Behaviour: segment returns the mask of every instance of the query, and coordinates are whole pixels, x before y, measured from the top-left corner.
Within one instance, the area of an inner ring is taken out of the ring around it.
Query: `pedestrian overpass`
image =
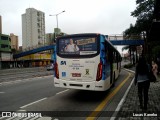
[[[143,45],[144,44],[144,40],[110,40],[110,42],[114,45],[138,45],[136,46],[140,45]]]
[[[33,54],[44,51],[49,50],[53,50],[55,46],[54,44],[52,45],[44,46],[30,50],[19,53],[13,55],[14,60],[15,59],[25,56]],[[136,46],[140,45],[143,45],[144,44],[144,40],[108,40],[114,45],[138,45]]]
[[[49,46],[44,46],[30,50],[19,53],[13,55],[13,59],[15,59],[25,56],[37,53],[48,50],[53,50],[55,45],[47,45]]]

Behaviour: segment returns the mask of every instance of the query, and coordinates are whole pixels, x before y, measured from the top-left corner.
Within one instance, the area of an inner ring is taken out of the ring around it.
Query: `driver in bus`
[[[73,41],[74,40],[70,39],[70,43],[66,46],[64,50],[66,51],[64,52],[74,52],[79,51],[79,49],[77,45],[73,43]]]

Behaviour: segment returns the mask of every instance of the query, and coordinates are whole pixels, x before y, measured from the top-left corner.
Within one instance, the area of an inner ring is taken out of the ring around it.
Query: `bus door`
[[[106,48],[106,51],[107,59],[106,59],[108,64],[109,70],[108,72],[110,73],[108,74],[110,77],[110,86],[113,82],[113,50],[111,46],[109,46],[111,45],[106,42],[106,46],[105,44]]]

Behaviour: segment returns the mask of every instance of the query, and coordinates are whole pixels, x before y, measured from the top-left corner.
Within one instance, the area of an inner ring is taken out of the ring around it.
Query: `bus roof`
[[[98,35],[103,35],[99,33],[79,33],[77,34],[70,34],[63,36],[59,36],[58,39],[61,38],[72,37],[81,36],[85,36]]]

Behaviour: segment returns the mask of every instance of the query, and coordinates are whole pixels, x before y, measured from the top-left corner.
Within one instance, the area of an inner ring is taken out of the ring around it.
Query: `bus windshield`
[[[84,56],[82,57],[91,56],[95,56],[98,52],[98,50],[97,37],[72,37],[74,38],[70,37],[68,38],[62,38],[58,40],[57,49],[58,47],[57,51],[58,55],[63,57],[72,56],[72,57],[74,56],[79,57]]]

